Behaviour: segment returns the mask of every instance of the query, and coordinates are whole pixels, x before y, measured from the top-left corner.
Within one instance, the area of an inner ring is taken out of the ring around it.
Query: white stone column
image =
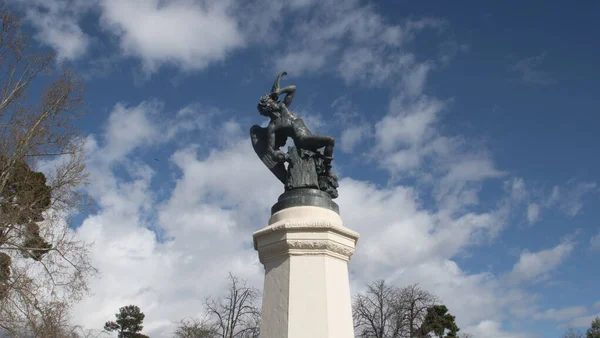
[[[335,212],[326,208],[313,206],[297,206],[283,209],[274,213],[269,220],[269,225],[253,234],[254,245],[265,268],[265,274],[261,322],[261,338],[354,338],[348,271],[348,262],[353,253],[359,234],[343,226],[340,216]]]

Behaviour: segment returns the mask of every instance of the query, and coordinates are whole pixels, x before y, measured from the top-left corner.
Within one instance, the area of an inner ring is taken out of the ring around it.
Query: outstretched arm
[[[283,103],[288,107],[290,106],[294,97],[296,89],[296,85],[290,85],[280,89],[277,91],[277,95],[279,96],[286,93],[286,97],[284,99]]]

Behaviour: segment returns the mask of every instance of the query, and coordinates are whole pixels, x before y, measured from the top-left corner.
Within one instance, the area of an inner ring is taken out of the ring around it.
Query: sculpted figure
[[[286,186],[286,190],[303,187],[312,187],[329,192],[333,199],[337,196],[337,178],[331,171],[331,164],[335,142],[334,138],[329,136],[315,135],[308,129],[303,120],[289,109],[295,94],[296,87],[292,85],[280,88],[280,78],[288,73],[282,72],[274,82],[271,92],[262,96],[259,101],[257,108],[260,114],[270,118],[269,125],[265,128],[255,125],[251,128],[250,132],[254,149],[263,162]],[[286,153],[280,149],[285,144],[288,137],[294,141],[295,147],[290,149]],[[288,168],[283,164],[288,161]],[[286,96],[280,101],[282,95]],[[298,163],[302,161],[310,163]],[[294,160],[297,156],[298,160]]]

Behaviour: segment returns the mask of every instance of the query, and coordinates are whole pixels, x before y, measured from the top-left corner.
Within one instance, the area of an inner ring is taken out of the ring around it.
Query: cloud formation
[[[575,247],[575,243],[571,238],[567,238],[555,247],[535,252],[530,252],[526,250],[522,252],[517,263],[514,266],[510,275],[511,280],[518,282],[535,282],[548,278],[551,271],[555,269],[571,254]]]
[[[519,74],[521,79],[524,83],[538,85],[551,85],[557,83],[557,80],[551,76],[548,72],[541,69],[542,64],[548,53],[544,51],[538,55],[521,59],[509,67],[509,70]]]
[[[146,334],[164,336],[169,334],[174,321],[189,316],[203,316],[202,306],[198,302],[207,295],[220,293],[226,271],[230,270],[260,287],[263,273],[251,244],[251,232],[264,225],[270,206],[281,191],[278,183],[255,157],[240,126],[223,118],[218,111],[190,106],[182,108],[172,119],[166,118],[163,105],[155,101],[131,106],[115,105],[107,120],[103,134],[88,137],[91,184],[88,191],[98,203],[98,212],[87,217],[76,233],[80,238],[95,242],[92,258],[104,277],[91,283],[95,294],[77,306],[76,321],[88,327],[93,327],[109,318],[116,309],[126,303],[138,304],[146,314]],[[474,325],[474,332],[502,332],[497,325],[484,324],[491,318],[502,320],[498,313],[524,301],[518,288],[507,289],[495,275],[487,273],[470,273],[462,270],[453,259],[457,254],[497,231],[502,225],[495,210],[483,213],[472,212],[456,215],[428,210],[420,203],[416,189],[404,186],[381,188],[371,183],[346,177],[340,181],[340,205],[345,225],[361,233],[361,243],[350,266],[353,290],[359,291],[376,276],[400,285],[418,282],[425,288],[439,295],[458,317],[460,325]],[[182,125],[191,110],[208,130],[228,130],[230,142],[213,144],[209,149],[202,149],[203,138],[193,144],[177,145],[168,162],[179,172],[161,194],[152,187],[161,169],[155,168],[135,154],[152,143],[148,141],[172,143],[159,126],[176,127],[180,135],[198,130],[194,126],[184,129]],[[138,124],[133,132],[121,127],[132,120]],[[248,198],[247,191],[262,191],[258,198]],[[233,169],[238,175],[230,175]]]
[[[33,26],[36,30],[34,37],[36,40],[52,48],[56,53],[59,61],[70,61],[81,58],[86,55],[88,49],[92,42],[92,38],[81,29],[80,22],[81,16],[90,9],[93,2],[88,2],[81,0],[70,1],[68,0],[54,0],[50,1],[36,0],[10,0],[9,3],[14,3],[25,10],[25,20]]]
[[[573,319],[573,318],[581,316],[587,313],[587,309],[582,306],[574,306],[558,309],[551,308],[540,313],[536,313],[534,316],[535,319],[542,320],[552,320],[557,322],[561,322]]]
[[[590,246],[590,250],[595,251],[595,252],[600,251],[600,231],[598,231],[598,233],[590,238],[589,244]]]
[[[231,52],[245,43],[237,23],[229,14],[225,2],[209,2],[202,4],[193,1],[181,0],[169,1],[161,3],[157,0],[135,0],[129,1],[101,0],[99,5],[101,9],[100,21],[105,28],[119,38],[120,48],[125,55],[141,58],[145,71],[154,72],[163,64],[172,64],[184,70],[196,70],[203,69],[211,63],[223,59]]]
[[[583,313],[581,307],[528,311],[537,307],[538,298],[526,291],[527,285],[547,279],[575,251],[575,240],[567,238],[553,247],[535,251],[523,249],[510,271],[467,270],[461,261],[477,247],[490,245],[509,227],[522,220],[535,225],[552,206],[571,217],[581,215],[586,195],[598,190],[595,182],[570,181],[544,190],[498,166],[491,151],[465,135],[448,133],[442,125],[447,114],[451,114],[454,100],[429,96],[427,89],[431,74],[444,68],[452,59],[469,48],[445,34],[436,57],[423,58],[407,46],[426,30],[444,33],[448,23],[436,18],[406,19],[391,23],[372,6],[359,1],[323,1],[297,0],[275,5],[271,0],[254,2],[169,0],[133,1],[98,0],[81,7],[66,7],[66,1],[37,2],[30,20],[38,19],[38,38],[56,50],[65,59],[83,58],[95,42],[81,27],[80,20],[83,14],[96,13],[100,26],[123,55],[138,60],[149,74],[169,65],[185,72],[205,69],[248,47],[266,48],[268,65],[299,75],[330,74],[349,87],[389,88],[389,103],[379,112],[360,112],[347,94],[331,104],[339,118],[339,150],[369,161],[390,176],[371,181],[358,179],[348,174],[340,175],[340,207],[345,224],[362,235],[350,266],[352,288],[355,293],[378,277],[399,285],[416,283],[436,294],[452,310],[463,330],[479,337],[530,337],[529,333],[505,331],[505,322],[517,313],[519,318],[576,322]],[[260,288],[263,271],[251,246],[251,232],[265,225],[269,209],[283,188],[253,154],[244,126],[216,108],[193,103],[176,111],[165,111],[165,104],[157,99],[132,104],[115,103],[101,130],[87,139],[91,184],[87,189],[98,205],[97,211],[87,217],[76,231],[80,238],[95,242],[92,258],[104,277],[91,283],[95,294],[77,306],[76,321],[92,328],[109,319],[119,307],[130,302],[139,305],[146,314],[146,334],[167,337],[176,319],[202,315],[202,298],[220,292],[228,269]],[[512,68],[524,81],[542,84],[550,81],[539,68],[544,55],[519,61]],[[329,127],[324,115],[298,111],[312,129]],[[161,147],[161,162],[148,161],[144,154]],[[597,235],[589,243],[594,248],[599,241]]]
[[[526,338],[531,336],[524,333],[513,333],[503,332],[500,328],[500,324],[495,321],[487,320],[489,321],[483,321],[475,326],[468,327],[465,331],[472,334],[476,337],[504,338]]]

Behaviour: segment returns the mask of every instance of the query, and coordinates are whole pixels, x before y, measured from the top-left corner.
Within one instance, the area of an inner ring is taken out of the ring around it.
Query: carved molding
[[[282,256],[293,255],[327,255],[347,261],[350,259],[354,252],[354,247],[338,243],[330,239],[291,239],[289,240],[282,240],[260,248],[258,248],[260,261],[262,262]]]
[[[334,242],[330,240],[290,240],[286,241],[289,249],[310,250],[326,250],[331,251],[344,256],[351,257],[354,252],[354,248]]]
[[[331,231],[347,237],[351,238],[356,242],[359,237],[358,233],[342,226],[326,220],[297,220],[280,221],[260,230],[256,231],[252,236],[255,238],[274,232],[291,230],[296,231],[306,230],[312,232],[316,230]]]

